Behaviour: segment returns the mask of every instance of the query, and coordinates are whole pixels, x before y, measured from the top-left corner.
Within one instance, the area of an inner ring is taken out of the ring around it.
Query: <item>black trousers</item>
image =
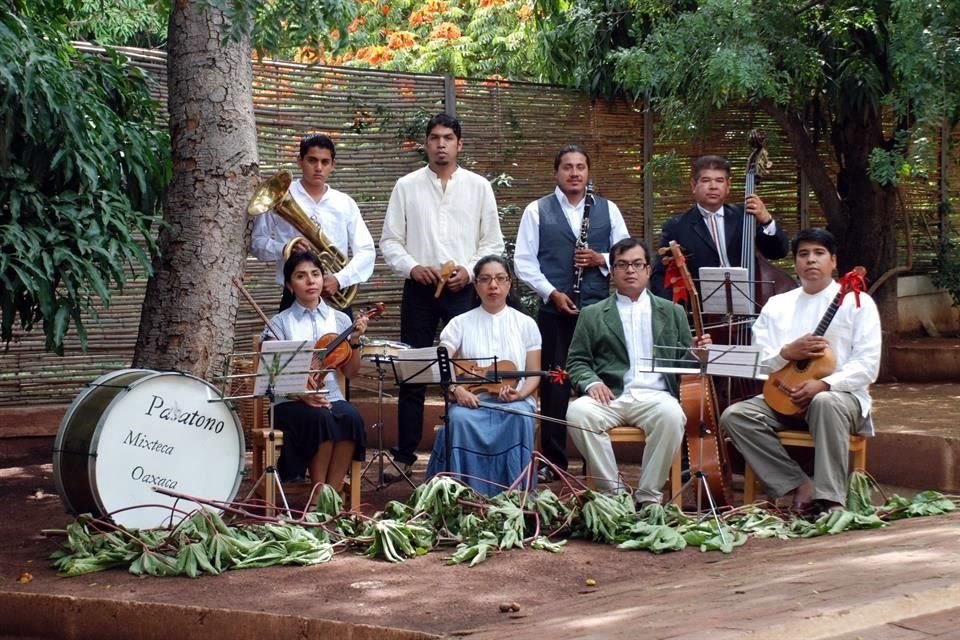
[[[542,340],[542,369],[548,370],[554,367],[565,369],[567,356],[578,317],[559,313],[549,307],[541,306],[537,318]],[[566,426],[548,421],[541,421],[540,432],[540,445],[542,454],[552,463],[563,469],[568,469],[568,458],[566,452]],[[545,416],[564,420],[571,393],[570,383],[554,384],[544,380],[539,387],[541,412]]]
[[[438,299],[434,299],[435,285],[422,285],[409,278],[404,285],[401,307],[401,341],[415,348],[432,347],[439,323],[447,323],[452,317],[470,310],[473,305],[474,289],[469,285],[455,294],[445,288]],[[395,460],[401,464],[413,464],[416,460],[415,451],[421,440],[423,431],[424,403],[426,391],[425,384],[400,385],[398,397],[398,444],[392,451]]]

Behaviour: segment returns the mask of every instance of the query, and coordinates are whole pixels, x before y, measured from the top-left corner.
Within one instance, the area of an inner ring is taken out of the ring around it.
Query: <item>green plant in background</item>
[[[154,222],[162,192],[169,178],[170,147],[166,134],[155,127],[156,105],[149,97],[147,81],[142,72],[111,51],[104,60],[76,51],[65,38],[56,8],[40,1],[0,15],[0,340],[11,341],[16,320],[26,332],[41,322],[48,348],[62,354],[66,335],[72,322],[83,347],[87,341],[82,316],[92,311],[97,298],[106,307],[111,301],[111,283],[121,289],[128,277],[128,267],[138,266],[149,272]]]
[[[934,270],[931,274],[931,280],[934,285],[949,292],[955,306],[960,306],[960,243],[954,240],[941,243],[939,251],[934,261]]]

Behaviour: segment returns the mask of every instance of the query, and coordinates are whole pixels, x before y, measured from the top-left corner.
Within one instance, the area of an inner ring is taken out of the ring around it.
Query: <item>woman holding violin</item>
[[[362,418],[357,408],[343,398],[335,373],[331,372],[313,384],[318,388],[326,390],[326,394],[307,394],[294,398],[288,397],[274,405],[274,418],[277,426],[284,434],[284,444],[277,468],[283,481],[300,481],[308,469],[311,482],[329,484],[339,491],[352,459],[364,460],[366,436]],[[313,252],[296,252],[283,264],[284,286],[294,295],[295,303],[272,318],[271,325],[278,335],[274,335],[268,327],[262,339],[305,340],[324,346],[325,337],[338,336],[326,342],[338,342],[339,346],[328,351],[320,368],[333,368],[349,379],[360,367],[359,337],[366,332],[368,318],[363,314],[354,322],[345,314],[330,307],[321,297],[324,273],[320,259]]]
[[[438,432],[427,470],[427,478],[447,469],[479,492],[489,496],[499,493],[519,477],[530,462],[534,445],[534,421],[532,417],[496,410],[495,406],[527,412],[535,412],[536,402],[534,395],[540,383],[539,376],[517,379],[506,378],[481,390],[467,382],[450,386],[451,398],[455,403],[448,412],[450,429]],[[486,372],[477,378],[493,375],[493,357],[497,357],[497,371],[503,373],[506,369],[538,371],[541,361],[541,336],[535,321],[521,310],[519,302],[511,290],[512,279],[506,260],[492,255],[479,259],[474,268],[474,284],[479,306],[452,318],[441,333],[440,342],[450,352],[458,379],[464,380],[464,359],[476,361],[476,370]],[[445,437],[451,437],[451,460],[448,466],[445,459]]]

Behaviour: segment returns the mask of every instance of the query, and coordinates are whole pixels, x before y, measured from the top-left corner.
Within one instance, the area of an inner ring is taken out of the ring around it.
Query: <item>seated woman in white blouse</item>
[[[496,394],[487,392],[473,393],[464,385],[451,385],[452,399],[457,403],[449,409],[451,456],[449,466],[445,460],[447,428],[438,432],[426,474],[427,478],[447,470],[482,494],[491,496],[501,492],[520,476],[531,460],[534,442],[534,421],[532,417],[518,415],[480,406],[480,401],[530,412],[537,408],[534,396],[540,381],[538,376],[522,379],[503,379]],[[508,360],[518,370],[539,371],[541,358],[541,336],[535,321],[519,309],[519,301],[511,292],[511,278],[506,260],[498,256],[487,256],[478,261],[474,268],[474,285],[481,305],[452,319],[441,332],[440,341],[455,359],[473,359],[482,367],[492,365],[494,356],[501,363]]]

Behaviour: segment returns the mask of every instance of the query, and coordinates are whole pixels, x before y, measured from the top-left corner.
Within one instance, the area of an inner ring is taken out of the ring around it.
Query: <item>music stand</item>
[[[384,364],[388,359],[377,356],[373,360],[377,370],[378,421],[374,426],[378,433],[377,438],[377,449],[361,471],[361,478],[374,485],[375,490],[379,490],[389,485],[385,481],[385,471],[384,458],[388,461],[402,478],[408,482],[412,488],[416,487],[396,462],[387,453],[383,446],[383,433],[385,426],[383,415],[383,408],[385,368]],[[376,460],[379,464],[378,482],[374,483],[366,477],[366,473]]]
[[[244,500],[249,501],[261,484],[265,484],[265,492],[268,514],[272,514],[275,491],[280,494],[285,513],[290,516],[291,512],[276,465],[275,450],[272,445],[275,440],[275,405],[277,396],[317,394],[326,394],[326,389],[307,391],[310,376],[322,374],[328,370],[310,368],[314,358],[324,358],[327,349],[313,349],[313,342],[300,340],[281,341],[276,340],[261,342],[261,350],[257,355],[257,370],[254,374],[254,388],[249,398],[264,397],[269,403],[267,440],[272,444],[265,449],[265,468]]]
[[[682,494],[696,481],[697,509],[698,515],[702,513],[703,496],[706,495],[709,507],[709,511],[716,523],[722,542],[726,543],[715,501],[709,486],[708,477],[704,471],[703,456],[704,447],[702,441],[698,449],[697,472],[692,472],[688,480],[674,492],[674,501],[679,497],[682,502]],[[705,382],[708,370],[708,360],[692,360],[687,357],[687,348],[674,346],[660,345],[659,348],[678,352],[678,357],[666,359],[654,357],[652,361],[652,371],[658,373],[670,373],[680,375],[700,375]],[[700,409],[698,437],[701,441],[714,434],[707,428],[704,416],[706,403],[701,401]],[[717,434],[718,438],[723,436]]]
[[[444,405],[444,412],[442,418],[445,431],[444,439],[445,471],[449,473],[452,456],[452,442],[449,415],[449,388],[456,380],[453,366],[465,372],[470,371],[458,364],[458,360],[451,359],[445,346],[441,345],[435,348],[430,347],[403,351],[392,362],[397,384],[440,384]],[[472,376],[471,382],[497,382],[489,377]],[[462,359],[463,362],[475,363],[474,359]],[[494,361],[494,370],[496,367],[496,358],[488,358]]]

